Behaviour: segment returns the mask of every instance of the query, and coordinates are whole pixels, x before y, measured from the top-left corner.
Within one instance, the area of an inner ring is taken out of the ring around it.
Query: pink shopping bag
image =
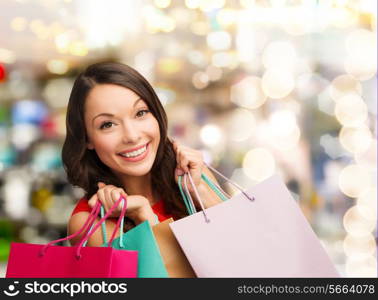
[[[11,243],[10,253],[7,266],[6,277],[11,278],[100,278],[132,278],[137,276],[137,267],[138,255],[137,251],[123,250],[118,250],[111,247],[82,247],[85,242],[110,215],[115,208],[125,199],[121,197],[106,214],[92,229],[88,229],[95,221],[101,207],[101,203],[97,202],[86,222],[79,231],[67,237],[53,241],[45,245],[17,243]],[[77,246],[72,247],[64,246],[55,246],[52,244],[71,239],[80,234],[86,229],[86,233]],[[113,241],[120,222],[126,211],[126,205],[124,205],[116,227],[112,234],[111,241]]]
[[[237,195],[226,201],[215,206],[205,209],[196,191],[196,197],[202,207],[201,211],[169,224],[174,234],[198,277],[339,277],[333,264],[295,201],[279,176],[275,175],[242,193]],[[192,180],[189,173],[187,174],[194,188]],[[186,188],[186,194],[191,197]],[[186,174],[183,179],[186,183]]]

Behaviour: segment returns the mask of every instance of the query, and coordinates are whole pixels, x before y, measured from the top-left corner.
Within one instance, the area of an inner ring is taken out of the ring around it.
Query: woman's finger
[[[98,199],[104,207],[107,212],[108,209],[108,205],[106,201],[105,192],[103,188],[102,188],[97,191],[97,193]]]
[[[95,193],[88,201],[88,205],[92,208],[93,208],[98,200],[98,195]]]

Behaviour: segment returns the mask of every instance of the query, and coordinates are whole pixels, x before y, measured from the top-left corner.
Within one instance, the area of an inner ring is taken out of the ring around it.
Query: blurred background
[[[227,176],[247,188],[277,172],[281,175],[342,277],[377,277],[377,80],[377,0],[190,0],[182,1],[158,0],[151,1],[106,0],[0,0],[0,278],[5,275],[10,242],[43,243],[66,236],[66,225],[76,201],[83,195],[83,191],[68,184],[61,162],[61,149],[65,136],[65,122],[66,106],[75,76],[89,64],[100,61],[119,61],[134,67],[151,82],[166,109],[169,119],[169,134],[184,144],[203,151],[206,161]],[[223,182],[224,187],[232,194],[237,192]]]

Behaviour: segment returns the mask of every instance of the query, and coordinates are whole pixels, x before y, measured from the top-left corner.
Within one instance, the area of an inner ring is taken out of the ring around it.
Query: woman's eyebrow
[[[114,115],[109,113],[101,113],[99,114],[92,119],[92,124],[96,118],[101,116],[114,117]],[[141,98],[137,98],[133,105],[133,109],[139,101],[144,100]]]

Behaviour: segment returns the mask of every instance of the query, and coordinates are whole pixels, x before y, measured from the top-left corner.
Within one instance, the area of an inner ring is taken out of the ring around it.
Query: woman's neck
[[[122,176],[121,181],[125,190],[127,194],[132,195],[140,195],[148,199],[151,205],[155,204],[158,200],[157,196],[154,193],[152,189],[151,178],[151,174],[149,173],[144,176],[136,176],[138,177],[130,176]]]

